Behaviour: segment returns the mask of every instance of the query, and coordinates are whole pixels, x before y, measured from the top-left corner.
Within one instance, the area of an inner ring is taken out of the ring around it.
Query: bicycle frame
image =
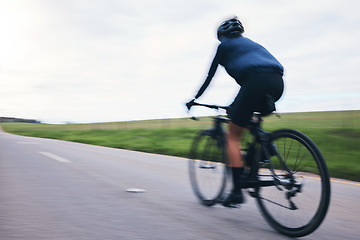
[[[252,136],[254,136],[254,141],[249,144],[249,148],[241,150],[247,153],[245,157],[246,165],[250,167],[249,179],[246,183],[244,187],[258,189],[259,187],[276,186],[282,185],[287,189],[291,189],[295,182],[291,175],[291,171],[286,165],[282,159],[279,159],[290,175],[290,180],[280,179],[276,174],[273,166],[270,160],[271,156],[276,155],[277,151],[276,146],[270,142],[270,133],[263,130],[261,126],[262,119],[260,114],[254,114],[255,118],[249,122],[249,129]],[[219,115],[213,118],[214,124],[212,128],[205,130],[209,136],[217,140],[219,147],[226,147],[226,142],[225,131],[222,125],[223,123],[227,123],[231,119]],[[271,173],[273,180],[259,180],[259,169],[261,163],[269,164]],[[213,105],[203,104],[194,102],[192,106],[201,106],[217,110],[222,109],[227,110],[229,107]],[[258,151],[258,146],[260,146],[260,151]],[[197,120],[196,118],[192,117],[192,119]],[[255,192],[249,194],[255,194]]]
[[[247,165],[250,166],[250,172],[249,177],[250,181],[246,184],[247,188],[256,188],[270,186],[287,184],[288,186],[289,182],[283,180],[278,177],[275,172],[270,157],[276,155],[277,151],[276,147],[270,140],[270,133],[263,130],[261,126],[262,119],[260,115],[255,115],[255,119],[251,120],[249,124],[249,130],[254,139],[249,145],[249,149],[241,149],[247,152],[245,159]],[[273,178],[273,180],[259,180],[259,169],[261,164],[268,164],[270,167],[271,175]],[[291,173],[290,169],[286,170]],[[282,164],[286,167],[287,168],[286,164]]]

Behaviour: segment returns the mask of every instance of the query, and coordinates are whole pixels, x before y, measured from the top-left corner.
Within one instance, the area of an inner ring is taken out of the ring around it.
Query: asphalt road
[[[116,239],[182,239],[212,239],[216,240],[227,239],[289,239],[273,230],[265,221],[258,210],[254,199],[248,197],[248,202],[239,209],[230,209],[219,206],[208,208],[199,204],[194,196],[190,186],[187,174],[187,160],[179,158],[114,149],[55,140],[25,137],[0,132],[0,240],[37,240],[41,239],[88,240],[97,239],[101,240]],[[360,223],[360,183],[332,179],[332,198],[329,212],[324,222],[316,232],[301,239],[360,239],[359,227]],[[137,188],[147,190],[142,193],[126,192],[130,188]]]

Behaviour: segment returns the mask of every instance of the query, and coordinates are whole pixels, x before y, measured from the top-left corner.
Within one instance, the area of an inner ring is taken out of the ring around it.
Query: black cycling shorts
[[[262,113],[267,111],[267,97],[270,95],[275,103],[282,95],[284,88],[284,84],[282,74],[269,72],[253,72],[245,75],[241,80],[241,87],[239,92],[232,104],[230,106],[229,115],[233,123],[241,127],[246,128],[254,112],[258,112]]]

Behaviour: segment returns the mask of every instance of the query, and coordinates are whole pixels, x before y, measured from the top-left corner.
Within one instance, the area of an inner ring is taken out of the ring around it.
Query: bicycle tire
[[[291,237],[302,237],[311,233],[317,229],[323,221],[326,215],[330,201],[330,190],[331,192],[329,173],[324,159],[320,151],[312,140],[302,133],[295,130],[288,129],[284,129],[273,132],[270,136],[270,141],[276,146],[276,150],[268,165],[273,164],[277,176],[283,179],[290,179],[288,169],[301,185],[295,186],[291,189],[286,189],[282,186],[278,186],[283,190],[281,192],[276,186],[257,188],[257,202],[264,217],[271,226],[279,232]],[[259,178],[271,177],[271,173],[262,175],[263,168],[259,172]],[[291,202],[286,198],[290,196]],[[284,159],[282,164],[280,159]],[[291,195],[295,192],[295,196]]]
[[[225,190],[227,183],[227,175],[229,172],[226,162],[226,154],[223,141],[210,129],[202,131],[195,139],[192,146],[189,157],[189,174],[192,187],[196,196],[203,205],[212,206],[220,200]]]

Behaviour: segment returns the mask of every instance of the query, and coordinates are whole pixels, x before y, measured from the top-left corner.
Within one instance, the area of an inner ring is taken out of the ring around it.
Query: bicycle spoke
[[[268,221],[274,228],[287,235],[292,236],[303,236],[308,234],[315,230],[321,223],[327,211],[330,195],[330,184],[325,163],[320,153],[312,142],[305,135],[293,130],[282,130],[273,134],[272,141],[276,146],[277,150],[276,156],[271,158],[269,166],[274,166],[275,178],[275,186],[262,187],[259,191],[258,202],[261,210]]]

